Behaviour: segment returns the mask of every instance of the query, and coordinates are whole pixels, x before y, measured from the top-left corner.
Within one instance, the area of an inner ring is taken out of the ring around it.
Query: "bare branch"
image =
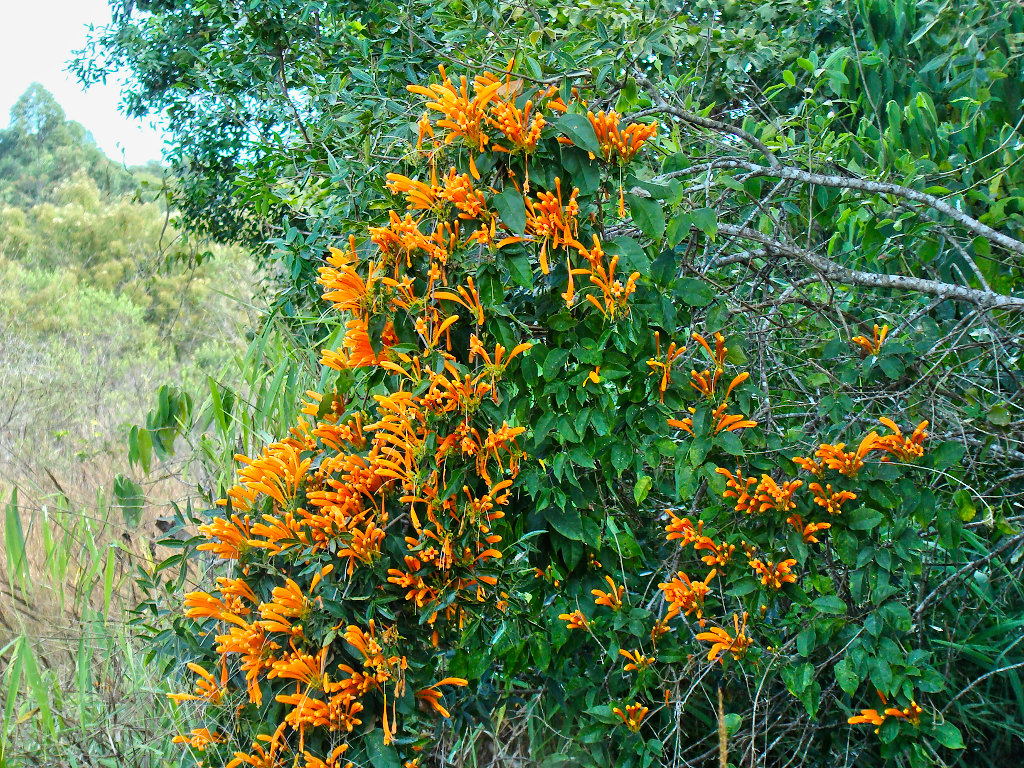
[[[791,244],[782,242],[753,229],[720,223],[718,227],[719,232],[759,243],[769,251],[796,258],[821,273],[823,277],[835,282],[848,285],[859,285],[865,287],[913,291],[946,299],[957,299],[969,302],[985,309],[999,309],[1024,310],[1024,299],[923,278],[868,272],[847,268],[826,257]],[[754,258],[757,251],[749,255]]]

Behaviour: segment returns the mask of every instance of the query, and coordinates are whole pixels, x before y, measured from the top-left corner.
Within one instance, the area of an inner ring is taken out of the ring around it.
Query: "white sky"
[[[70,119],[80,123],[91,132],[100,148],[110,157],[128,164],[142,164],[152,159],[160,159],[164,134],[147,121],[129,120],[117,110],[120,99],[119,84],[112,79],[105,85],[95,85],[85,93],[74,77],[64,70],[72,52],[84,46],[88,24],[103,26],[111,20],[107,0],[0,0],[0,127],[8,127],[10,109],[32,82],[39,82],[53,94]]]

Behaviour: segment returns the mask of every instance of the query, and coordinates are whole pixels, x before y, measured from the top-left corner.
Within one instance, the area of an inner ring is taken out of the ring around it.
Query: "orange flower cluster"
[[[389,173],[389,190],[404,197],[406,212],[389,211],[386,226],[370,227],[366,243],[350,236],[345,248],[333,248],[319,274],[326,301],[343,314],[341,344],[322,351],[322,365],[350,377],[373,376],[374,394],[360,403],[346,391],[313,392],[289,434],[251,457],[239,456],[238,483],[226,492],[221,515],[201,526],[202,548],[233,570],[212,588],[185,596],[185,614],[212,640],[210,658],[191,665],[198,682],[175,700],[205,706],[221,730],[194,731],[178,740],[197,750],[223,750],[221,736],[232,738],[231,712],[269,697],[282,708],[281,723],[230,759],[233,766],[293,765],[298,768],[341,768],[346,739],[375,722],[391,743],[403,719],[429,712],[448,717],[441,690],[467,681],[442,674],[443,655],[432,650],[460,634],[469,619],[509,605],[499,582],[503,523],[524,454],[518,443],[526,428],[491,417],[490,403],[501,404],[502,377],[532,345],[488,343],[488,320],[466,252],[520,242],[535,248],[542,273],[553,249],[579,255],[586,262],[568,276],[588,275],[587,298],[610,320],[626,315],[639,275],[619,280],[616,257],[607,258],[597,237],[589,249],[579,244],[580,210],[577,189],[566,195],[558,183],[529,197],[522,183],[527,224],[521,238],[491,208],[493,189],[482,184],[472,157],[484,151],[530,154],[537,148],[546,121],[531,99],[516,100],[522,84],[491,77],[456,85],[442,73],[442,84],[409,89],[428,97],[427,111],[444,114],[440,121],[420,120],[420,139],[459,140],[470,148],[469,172],[436,172],[437,151],[430,154],[428,181]],[[615,609],[622,607],[625,587],[608,580],[610,591],[595,590],[595,603]],[[709,541],[708,559],[725,562],[732,552]],[[580,610],[561,616],[574,629],[590,626]],[[565,109],[552,91],[538,97],[546,110]],[[387,599],[387,613],[365,613],[377,599]],[[411,696],[422,705],[417,709],[398,704]]]
[[[751,638],[746,635],[747,612],[743,612],[742,625],[738,615],[734,614],[734,633],[730,634],[727,630],[717,627],[713,627],[708,631],[697,634],[696,639],[702,641],[712,643],[708,656],[709,661],[721,660],[725,653],[730,653],[737,661],[741,658],[752,643]]]
[[[659,584],[669,608],[665,618],[670,619],[682,613],[685,617],[693,613],[703,626],[703,609],[705,599],[710,590],[709,582],[717,575],[717,570],[712,569],[702,581],[692,581],[683,571],[679,571],[676,577],[672,581]]]
[[[600,297],[588,293],[584,298],[596,307],[606,319],[614,321],[617,316],[621,317],[629,315],[628,301],[636,289],[636,284],[640,276],[638,272],[631,273],[624,284],[616,277],[619,256],[613,256],[605,263],[606,256],[596,235],[593,235],[593,248],[587,249],[577,243],[578,252],[586,261],[589,267],[573,268],[570,263],[568,270],[569,274],[567,291],[562,296],[568,308],[573,305],[575,294],[573,275],[588,275],[591,284],[600,290]]]
[[[622,600],[625,590],[625,585],[616,585],[613,579],[609,576],[604,576],[610,588],[609,593],[599,589],[594,589],[591,591],[595,598],[595,604],[610,607],[613,611],[617,611],[621,609],[623,604]]]
[[[892,707],[886,708],[883,713],[879,713],[877,709],[862,709],[860,714],[848,718],[848,724],[868,724],[876,726],[876,734],[886,717],[891,717],[908,722],[916,727],[920,725],[920,716],[924,711],[913,699],[909,706],[901,709]],[[877,692],[884,706],[887,702],[881,692]]]
[[[577,239],[579,225],[577,219],[579,212],[579,205],[577,199],[579,192],[578,188],[573,189],[567,201],[563,202],[563,198],[560,178],[555,177],[555,192],[540,191],[535,199],[525,196],[524,201],[526,209],[526,233],[542,244],[539,253],[539,261],[542,272],[546,275],[549,271],[547,256],[549,246],[553,249],[572,247],[579,249],[583,248]]]
[[[714,402],[717,398],[718,385],[725,370],[725,361],[728,350],[723,336],[719,333],[714,335],[715,347],[714,352],[703,335],[695,333],[691,336],[711,359],[714,365],[714,371],[707,369],[701,372],[692,369],[690,386],[701,394],[710,402]],[[711,412],[713,433],[730,432],[745,428],[757,426],[757,422],[749,419],[744,414],[727,414],[728,400],[734,389],[749,379],[749,373],[743,372],[734,377],[727,386],[719,403]],[[692,416],[680,420],[668,419],[668,424],[693,435],[693,416],[697,409],[691,406],[688,410]]]
[[[642,722],[648,713],[649,709],[637,702],[625,707],[625,713],[619,706],[612,709],[613,714],[619,717],[629,730],[635,733],[639,732]]]
[[[785,583],[795,583],[797,579],[796,575],[792,573],[791,569],[796,563],[796,559],[787,559],[776,564],[769,560],[765,562],[756,558],[749,561],[750,566],[758,576],[762,584],[774,590],[780,590]]]
[[[855,336],[850,341],[862,349],[865,354],[870,355],[877,355],[881,349],[889,330],[889,326],[886,324],[880,329],[876,323],[873,328],[873,336],[870,340],[863,336]]]
[[[845,443],[831,444],[821,444],[813,456],[817,459],[806,457],[796,457],[792,460],[804,470],[821,477],[826,470],[833,470],[852,479],[863,468],[866,458],[873,452],[884,452],[891,455],[882,458],[882,462],[889,462],[893,457],[902,462],[912,462],[922,457],[924,453],[923,443],[927,436],[928,421],[921,422],[909,437],[905,437],[895,422],[888,418],[883,417],[878,420],[894,434],[882,436],[873,431],[863,438],[855,451],[845,451]],[[851,500],[856,496],[851,496],[846,500]],[[832,493],[830,485],[828,491]]]
[[[744,477],[741,470],[737,469],[736,475],[724,468],[717,468],[716,473],[726,477],[726,489],[723,493],[723,498],[736,498],[735,505],[736,511],[750,513],[762,513],[772,510],[787,512],[796,506],[794,499],[795,492],[803,485],[803,481],[784,481],[781,486],[766,473],[761,476],[760,482],[751,477]],[[752,493],[750,487],[755,486]]]
[[[631,651],[624,649],[620,649],[619,654],[628,660],[624,667],[624,671],[630,671],[641,672],[649,667],[656,662],[656,657],[652,656],[646,656],[639,650]]]
[[[588,111],[587,116],[593,128],[601,149],[602,158],[610,163],[615,158],[621,165],[630,162],[642,147],[645,142],[657,133],[658,126],[657,122],[646,124],[631,124],[620,130],[620,116],[616,111],[600,112],[596,115]]]
[[[660,402],[664,402],[665,393],[671,381],[671,369],[676,359],[686,351],[686,347],[677,347],[675,342],[671,342],[666,349],[665,357],[661,360],[660,333],[655,331],[656,356],[648,360],[647,364],[652,370],[652,376],[661,370],[661,378],[659,384],[659,390]]]

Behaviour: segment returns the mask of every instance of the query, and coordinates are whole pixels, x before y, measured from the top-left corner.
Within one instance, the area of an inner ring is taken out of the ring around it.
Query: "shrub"
[[[678,182],[651,180],[659,126],[625,122],[612,110],[586,111],[585,95],[506,73],[452,81],[442,69],[440,83],[408,89],[427,100],[412,164],[420,178],[388,174],[392,205],[384,219],[332,252],[320,275],[325,297],[341,315],[340,347],[322,350],[326,387],[310,394],[297,425],[242,466],[216,517],[203,523],[198,549],[226,561],[215,587],[187,594],[175,631],[193,674],[179,700],[198,702],[194,730],[178,737],[208,766],[418,765],[429,760],[449,717],[463,728],[490,712],[536,702],[550,731],[548,749],[582,765],[726,764],[730,754],[774,764],[798,754],[808,763],[890,759],[934,765],[963,745],[940,668],[954,653],[955,624],[944,613],[952,578],[942,564],[969,539],[983,550],[982,531],[965,531],[971,497],[946,485],[964,451],[951,441],[928,446],[927,419],[906,403],[898,413],[840,393],[807,403],[805,381],[794,395],[752,380],[745,368],[756,331],[734,322],[707,284],[680,273],[675,249],[661,250],[667,226],[661,201],[681,198]],[[836,338],[830,356],[865,381],[909,349],[876,325],[874,335]],[[676,225],[713,238],[715,214],[701,208]],[[545,746],[507,742],[490,748],[536,752]]]

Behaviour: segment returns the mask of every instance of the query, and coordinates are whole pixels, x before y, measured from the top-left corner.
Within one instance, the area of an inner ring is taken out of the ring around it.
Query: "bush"
[[[611,111],[586,112],[585,94],[507,74],[452,82],[443,71],[440,84],[409,87],[427,101],[411,166],[420,179],[390,173],[388,216],[332,254],[320,273],[326,299],[342,314],[339,348],[322,350],[325,385],[305,402],[298,423],[239,470],[239,479],[191,545],[226,562],[214,588],[190,593],[165,639],[186,655],[192,672],[178,700],[197,702],[193,730],[179,737],[204,764],[338,766],[347,762],[415,766],[433,759],[447,726],[469,739],[473,722],[498,709],[505,727],[487,748],[496,757],[551,755],[547,763],[632,766],[800,760],[810,763],[941,765],[961,750],[969,669],[1020,601],[1019,578],[1001,558],[1023,540],[994,510],[979,527],[972,495],[960,487],[962,444],[928,439],[928,421],[947,418],[884,388],[914,363],[915,344],[942,345],[923,321],[921,338],[820,328],[806,346],[830,361],[828,370],[757,381],[746,369],[759,349],[762,317],[732,316],[713,288],[681,270],[679,249],[715,242],[717,215],[704,207],[667,220],[664,207],[683,195],[669,168],[680,161],[655,123],[630,123]],[[544,718],[546,743],[524,743],[516,709]],[[964,623],[962,606],[993,608],[992,616]],[[960,580],[975,572],[1003,584],[999,591]],[[783,354],[811,355],[798,339]]]

